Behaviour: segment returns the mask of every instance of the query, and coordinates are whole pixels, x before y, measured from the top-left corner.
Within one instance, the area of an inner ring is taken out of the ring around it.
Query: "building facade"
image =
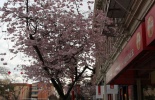
[[[26,98],[29,98],[30,96],[31,88],[31,84],[23,83],[16,83],[12,84],[14,88],[14,94],[10,93],[11,98],[10,96],[11,99],[9,100],[12,100],[12,97],[16,99],[15,100],[17,99],[22,100]]]
[[[4,84],[2,84],[0,85],[1,87],[3,86],[4,88],[0,88],[5,90],[4,91],[0,91],[0,92],[4,92],[6,94],[4,95],[0,95],[0,100],[49,100],[50,96],[53,97],[51,96],[55,96],[56,98],[57,94],[56,96],[56,92],[52,84],[50,83],[37,82],[35,83],[30,84],[24,83],[17,83],[5,84],[5,85],[4,87]]]
[[[32,98],[39,100],[48,100],[48,98],[52,95],[56,95],[56,92],[53,85],[50,83],[37,82],[32,84],[31,97]]]
[[[0,92],[1,92],[0,96],[0,100],[22,100],[26,98],[29,98],[30,96],[31,89],[31,85],[30,84],[22,83],[8,83],[4,84],[1,84],[0,87],[1,85]]]
[[[112,84],[119,85],[119,94],[117,98],[119,100],[153,100],[155,97],[155,77],[154,79],[155,73],[155,37],[155,13],[154,15],[155,9],[155,0],[96,0],[95,3],[95,9],[104,10],[102,11],[106,13],[106,17],[107,16],[113,20],[115,28],[116,26],[117,28],[117,36],[108,36],[105,34],[106,38],[107,36],[105,43],[102,44],[105,48],[105,53],[104,55],[96,56],[98,60],[97,59],[96,68],[97,74],[93,77],[96,77],[96,84],[101,84],[99,83],[103,82],[105,86],[107,84],[114,85]],[[108,98],[106,95],[106,91],[103,99],[108,100]],[[106,56],[107,58],[105,59],[103,58]],[[103,28],[102,26],[99,28]],[[103,62],[102,59],[104,59],[104,60]],[[106,55],[108,54],[108,57]]]

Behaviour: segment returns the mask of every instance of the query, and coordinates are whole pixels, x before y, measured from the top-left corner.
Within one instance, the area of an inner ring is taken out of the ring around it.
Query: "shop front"
[[[112,65],[108,71],[106,75],[106,83],[109,84],[116,84],[120,86],[119,91],[119,100],[155,100],[155,12],[155,6],[152,7],[152,8],[145,17],[145,21],[141,23],[135,32],[122,51]]]

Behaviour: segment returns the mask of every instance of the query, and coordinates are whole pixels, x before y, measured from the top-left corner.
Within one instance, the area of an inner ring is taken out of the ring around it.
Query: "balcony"
[[[134,0],[110,0],[110,2],[107,15],[109,16],[107,17],[114,18],[124,18],[127,12],[128,13],[130,11],[131,5],[132,5]]]
[[[31,97],[33,98],[38,97],[38,92],[33,92],[32,90]]]
[[[36,92],[38,91],[38,87],[34,86],[32,88],[32,92],[35,91],[33,92],[37,91]]]

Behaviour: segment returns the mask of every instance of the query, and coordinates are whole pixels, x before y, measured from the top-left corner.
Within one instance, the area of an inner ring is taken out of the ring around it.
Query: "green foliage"
[[[14,86],[10,84],[6,84],[2,82],[0,82],[0,94],[2,97],[8,99],[6,98],[10,98],[9,97],[10,92],[14,91]]]

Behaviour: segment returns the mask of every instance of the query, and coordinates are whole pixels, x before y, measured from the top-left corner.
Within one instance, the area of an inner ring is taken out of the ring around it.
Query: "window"
[[[32,90],[38,90],[38,88],[36,87],[32,87]]]
[[[37,92],[32,92],[32,95],[37,95],[39,93]]]

